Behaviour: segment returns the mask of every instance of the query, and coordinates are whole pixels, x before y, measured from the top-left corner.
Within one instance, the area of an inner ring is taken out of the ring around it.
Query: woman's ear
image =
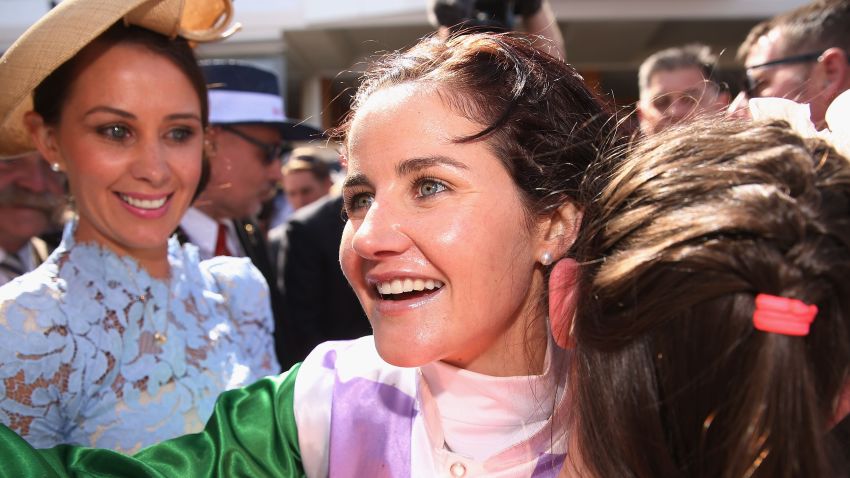
[[[578,264],[573,258],[563,258],[575,242],[582,218],[582,212],[573,202],[566,202],[552,212],[548,218],[541,223],[540,237],[537,253],[538,260],[545,266],[555,263],[549,275],[548,291],[549,305],[549,323],[555,343],[563,349],[570,348],[570,336],[575,308],[578,273]]]
[[[56,127],[51,125],[46,124],[41,115],[33,111],[29,111],[24,116],[24,120],[25,126],[39,153],[44,157],[54,170],[59,170],[66,171],[65,159],[61,153],[56,135]]]
[[[575,241],[582,218],[582,212],[573,202],[566,202],[553,211],[540,225],[540,234],[536,254],[539,259],[545,257],[549,260],[540,260],[546,265],[564,257]]]

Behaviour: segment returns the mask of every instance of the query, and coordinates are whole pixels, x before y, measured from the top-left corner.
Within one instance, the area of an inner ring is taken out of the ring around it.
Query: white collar
[[[435,441],[432,445],[439,447],[441,441],[454,452],[479,460],[495,456],[499,451],[514,447],[519,443],[538,434],[551,423],[553,411],[563,405],[564,391],[566,383],[565,368],[568,358],[568,353],[559,348],[550,340],[547,348],[543,374],[531,376],[499,377],[488,376],[457,368],[442,362],[433,362],[420,367],[422,378],[420,382],[420,392],[430,438]]]
[[[214,256],[218,226],[219,222],[209,216],[195,207],[189,207],[181,220],[180,226],[183,230],[191,243],[198,247],[200,256],[203,260],[208,259]],[[227,227],[227,245],[229,250],[235,255],[242,255],[242,249],[237,238],[233,221],[222,221]]]

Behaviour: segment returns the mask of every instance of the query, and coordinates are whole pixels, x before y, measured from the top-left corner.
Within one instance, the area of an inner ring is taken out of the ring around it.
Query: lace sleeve
[[[274,324],[271,308],[269,289],[260,271],[246,258],[216,257],[203,263],[214,280],[224,298],[246,358],[245,364],[251,371],[254,380],[270,374],[276,374],[281,370],[274,351],[274,342],[273,338]]]
[[[69,336],[69,324],[56,303],[55,297],[56,291],[42,284],[38,274],[28,274],[0,288],[0,420],[36,446],[51,446],[64,440],[66,431],[66,412],[64,406],[81,402],[79,372],[71,365],[72,359],[78,352]]]

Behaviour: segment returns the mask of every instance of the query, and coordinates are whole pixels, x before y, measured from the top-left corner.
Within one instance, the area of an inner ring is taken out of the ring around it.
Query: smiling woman
[[[189,204],[200,179],[204,121],[201,114],[202,83],[194,83],[168,58],[154,52],[143,43],[152,35],[141,30],[128,34],[123,27],[111,29],[35,90],[35,110],[25,117],[37,145],[47,160],[67,173],[79,218],[74,238],[79,242],[92,242],[107,246],[120,255],[136,257],[144,268],[157,277],[168,277],[170,269],[167,259],[167,241]],[[55,98],[56,91],[65,91],[66,98]],[[54,105],[61,105],[61,112],[51,111]],[[149,90],[161,93],[151,96]]]
[[[471,35],[442,42],[424,41],[409,52],[384,59],[371,69],[355,99],[354,113],[343,128],[349,173],[342,188],[348,220],[339,250],[342,267],[373,325],[374,337],[320,347],[303,363],[295,389],[295,400],[320,395],[331,397],[328,408],[343,406],[354,415],[353,425],[341,423],[342,415],[319,416],[295,409],[295,420],[313,430],[331,429],[329,451],[302,455],[308,474],[321,475],[344,467],[345,454],[334,446],[339,437],[393,430],[396,447],[371,443],[357,459],[357,469],[368,474],[389,465],[393,475],[454,476],[488,474],[496,476],[548,476],[557,472],[565,452],[563,437],[564,391],[560,379],[567,356],[550,339],[547,326],[546,284],[553,262],[569,253],[583,209],[575,194],[585,168],[611,134],[606,114],[571,67],[536,50],[523,38],[507,35]],[[374,405],[376,390],[394,405]],[[407,460],[398,460],[396,446],[405,452]],[[388,418],[366,421],[376,414]]]
[[[249,383],[278,369],[272,346],[270,308],[265,280],[247,259],[223,258],[201,263],[193,246],[180,246],[171,236],[199,187],[207,119],[207,94],[202,75],[186,39],[134,25],[125,26],[121,18],[133,4],[170,9],[168,1],[105,2],[86,0],[66,0],[26,33],[0,61],[0,69],[10,97],[29,98],[31,89],[34,108],[21,118],[10,109],[1,111],[5,126],[17,120],[28,129],[35,147],[54,168],[66,172],[77,217],[66,226],[61,245],[42,266],[0,288],[0,420],[36,446],[73,443],[131,451],[176,435],[200,430],[220,392]],[[26,51],[46,35],[51,37],[46,63],[65,55],[55,68],[42,69]],[[85,42],[60,33],[67,22],[82,22],[93,31]],[[26,83],[36,77],[34,90]],[[171,23],[180,19],[179,8]]]

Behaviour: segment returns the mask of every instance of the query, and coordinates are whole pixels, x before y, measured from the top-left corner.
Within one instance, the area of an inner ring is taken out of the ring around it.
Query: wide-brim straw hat
[[[238,25],[230,26],[233,12],[231,0],[64,0],[29,28],[0,58],[0,158],[17,156],[35,149],[23,121],[24,114],[32,109],[32,92],[49,74],[80,51],[111,26],[123,18],[125,23],[140,26],[170,37],[181,36],[193,42],[213,41],[225,38],[238,29]]]

